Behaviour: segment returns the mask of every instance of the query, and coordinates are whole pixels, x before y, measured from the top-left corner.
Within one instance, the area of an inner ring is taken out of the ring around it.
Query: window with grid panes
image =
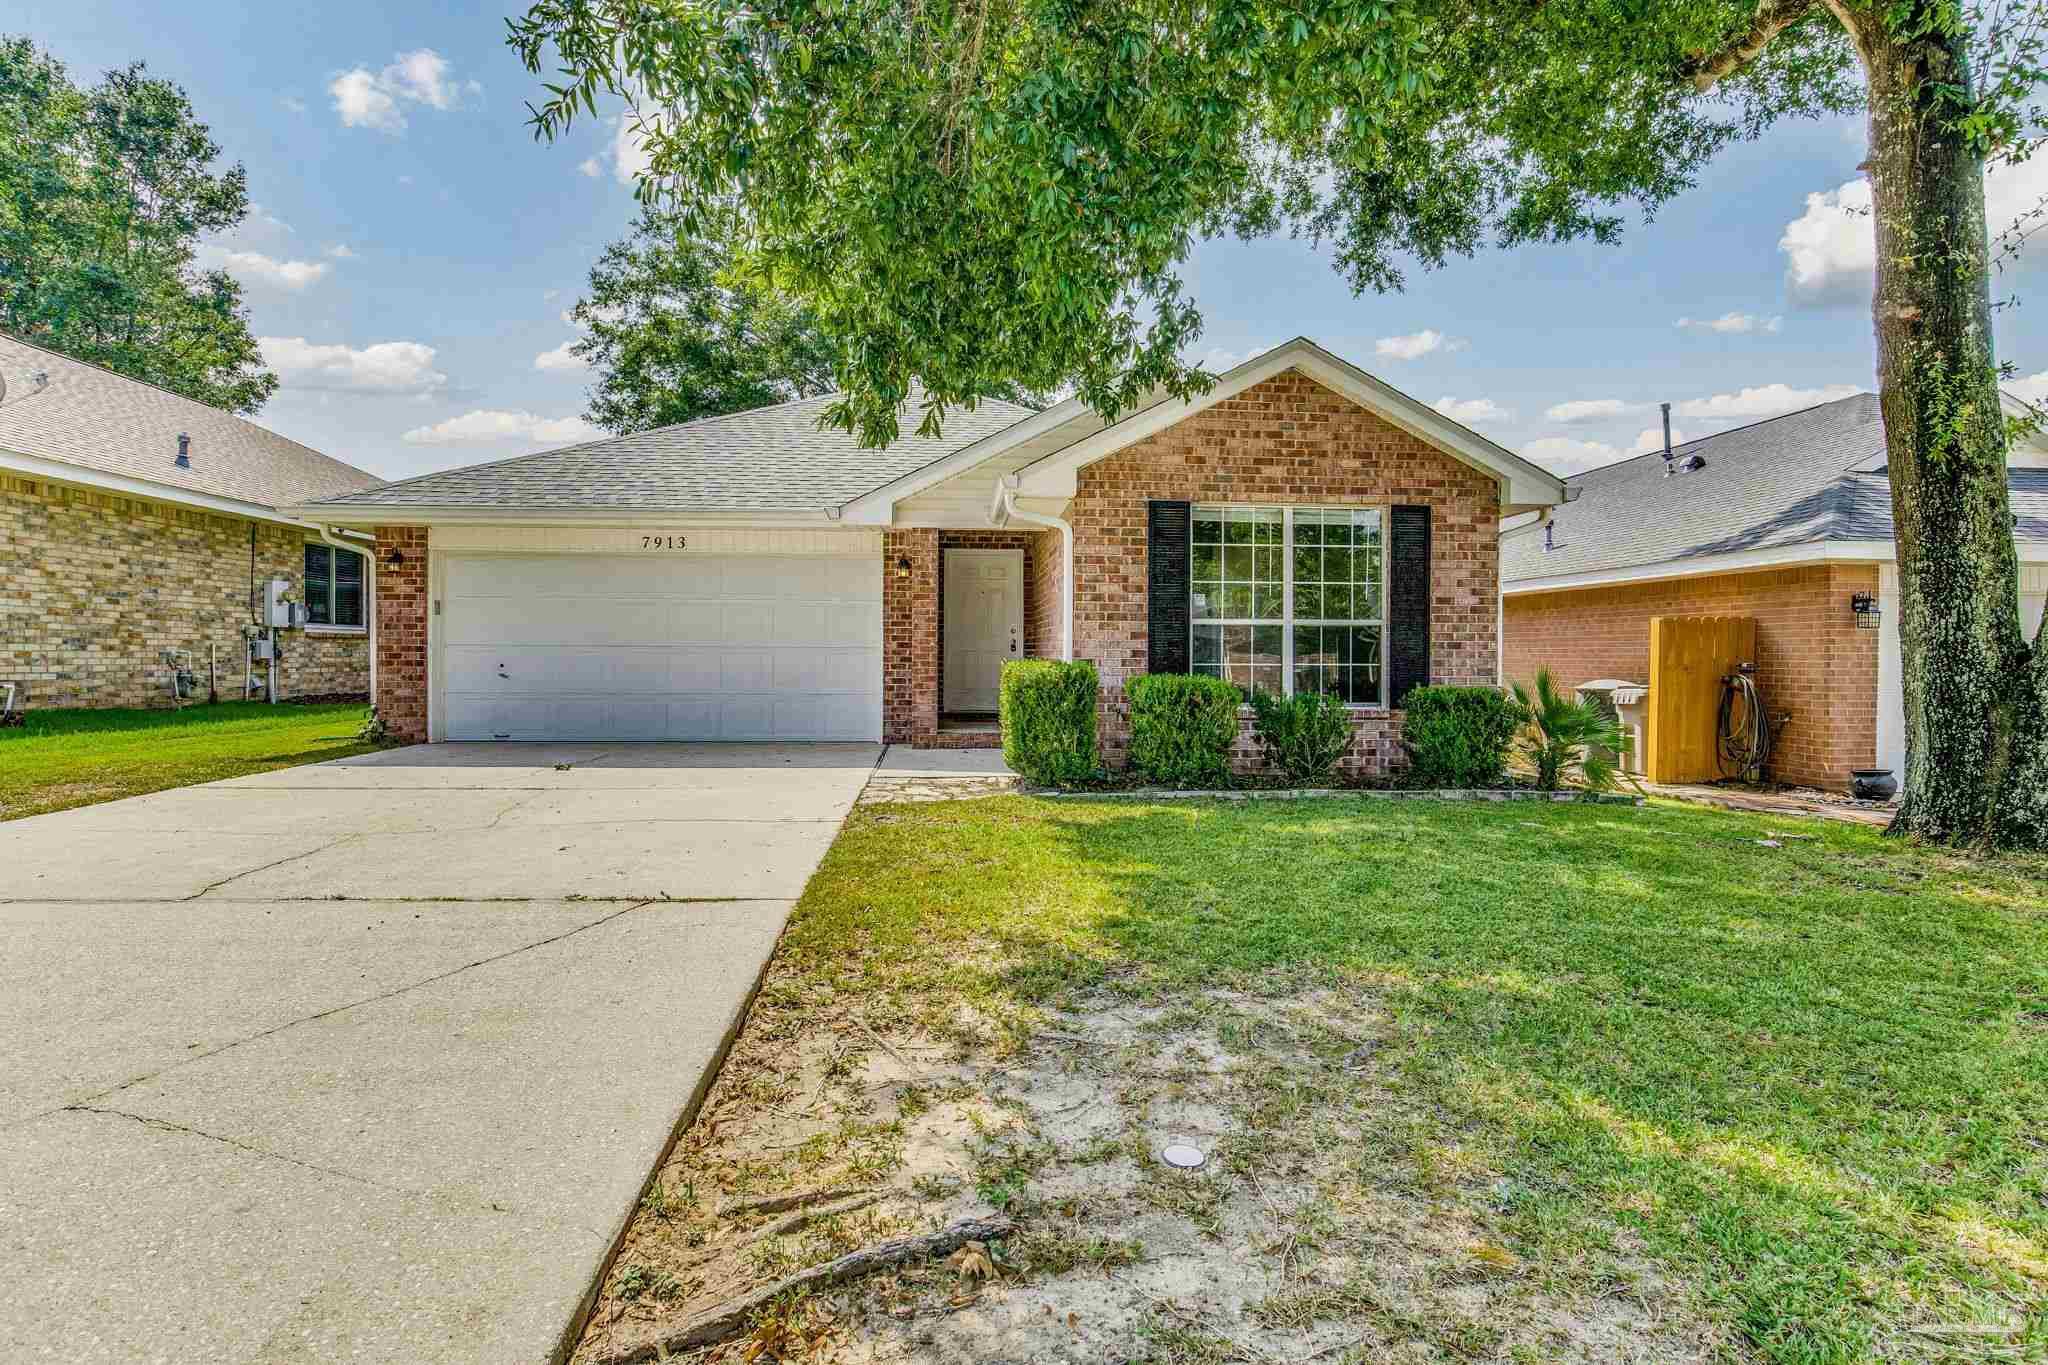
[[[1384,516],[1380,508],[1195,507],[1191,525],[1191,664],[1193,671],[1226,678],[1245,689],[1273,693],[1326,692],[1354,705],[1383,705],[1385,632]]]

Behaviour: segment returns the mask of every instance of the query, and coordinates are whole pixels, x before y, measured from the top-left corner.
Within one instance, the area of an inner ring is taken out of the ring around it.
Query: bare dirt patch
[[[702,1115],[665,1166],[630,1232],[575,1357],[580,1363],[655,1358],[682,1325],[761,1286],[863,1247],[989,1215],[1014,1219],[1010,1236],[777,1300],[731,1341],[667,1356],[679,1360],[1212,1363],[1413,1360],[1696,1361],[1725,1345],[1685,1291],[1662,1279],[1622,1231],[1585,1241],[1571,1265],[1526,1258],[1496,1223],[1522,1192],[1488,1168],[1451,1124],[1389,1084],[1403,1054],[1370,992],[1293,987],[1145,1000],[1098,988],[1030,1021],[987,1021],[966,1011],[887,1034],[843,1001],[819,1000],[780,960]],[[1166,1144],[1192,1145],[1206,1158],[1198,1170],[1176,1170],[1159,1158]]]

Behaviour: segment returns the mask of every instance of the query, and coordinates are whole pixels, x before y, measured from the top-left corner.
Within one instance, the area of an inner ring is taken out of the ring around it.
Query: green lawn
[[[1172,1004],[1219,986],[1277,996],[1319,989],[1364,1001],[1388,1029],[1381,1078],[1486,1180],[1463,1191],[1526,1266],[1571,1267],[1591,1245],[1635,1247],[1717,1327],[1731,1359],[1842,1361],[1875,1358],[2044,1359],[2048,1342],[2048,865],[1938,855],[1845,824],[1769,819],[1660,802],[1645,808],[1353,800],[1155,803],[1004,798],[858,809],[797,908],[761,1011],[855,1000],[873,1017],[931,1031],[969,1014],[1026,1037],[1036,1014],[1084,990]]]
[[[276,705],[232,702],[173,709],[50,710],[29,713],[24,727],[0,729],[0,821],[165,789],[365,752],[375,747],[356,739],[368,709],[361,705]]]

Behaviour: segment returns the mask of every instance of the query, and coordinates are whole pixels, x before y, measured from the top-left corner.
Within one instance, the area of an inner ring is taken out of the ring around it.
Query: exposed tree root
[[[783,1294],[802,1289],[837,1283],[905,1262],[948,1254],[969,1241],[989,1241],[1005,1236],[1015,1228],[1008,1217],[982,1219],[963,1219],[932,1233],[884,1241],[796,1273],[599,1357],[596,1365],[631,1365],[669,1353],[710,1345],[743,1333],[759,1310]]]

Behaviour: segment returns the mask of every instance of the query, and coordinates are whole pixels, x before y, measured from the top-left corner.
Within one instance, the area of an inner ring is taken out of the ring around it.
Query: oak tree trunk
[[[1959,41],[1937,35],[1905,42],[1894,39],[1881,14],[1864,14],[1851,27],[1864,60],[1869,90],[1869,170],[1877,251],[1874,316],[1902,601],[1881,608],[1899,612],[1907,753],[1902,807],[1891,829],[1945,842],[2038,848],[2048,844],[2048,662],[2022,636],[2018,605],[2018,568],[2006,478],[2006,442],[1991,331],[1990,271],[1981,156],[1956,126],[1956,109],[1939,106],[1941,87],[1968,89],[1967,56]]]

